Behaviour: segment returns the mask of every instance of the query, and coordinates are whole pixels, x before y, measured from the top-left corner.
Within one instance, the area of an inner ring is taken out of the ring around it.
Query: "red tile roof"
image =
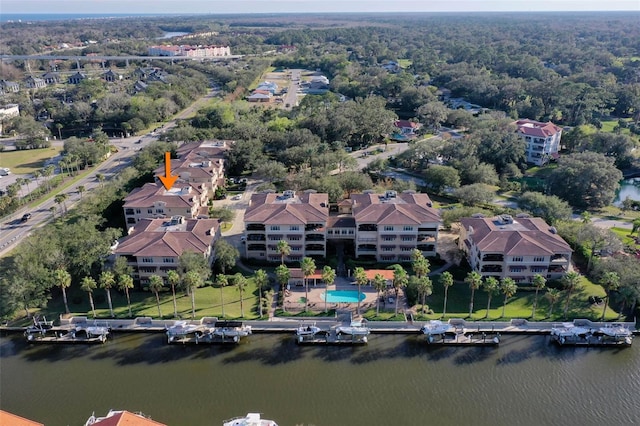
[[[352,194],[351,198],[354,202],[353,207],[353,214],[357,223],[375,223],[379,225],[418,225],[423,223],[436,222],[440,222],[440,217],[437,211],[431,207],[432,204],[428,194],[410,193],[397,194],[395,198],[388,198],[380,194]]]
[[[542,218],[514,218],[513,224],[505,224],[498,218],[463,218],[459,220],[466,230],[472,229],[470,237],[481,252],[501,253],[505,255],[531,256],[540,255],[540,256],[572,252],[570,247]]]
[[[124,200],[124,208],[145,208],[153,206],[157,202],[161,202],[165,203],[167,207],[176,208],[180,207],[191,208],[194,204],[193,197],[198,198],[205,190],[197,185],[190,185],[187,183],[177,181],[174,185],[171,190],[166,190],[161,183],[146,183],[143,187],[134,189]]]
[[[244,222],[257,222],[269,225],[291,225],[313,223],[326,223],[329,211],[328,195],[315,193],[300,193],[293,197],[286,198],[282,194],[272,193],[259,193],[252,196],[244,217]]]
[[[143,416],[126,411],[110,411],[106,418],[100,418],[92,425],[99,426],[166,426],[165,424],[154,421]]]
[[[527,119],[522,119],[515,122],[518,127],[518,131],[523,134],[529,136],[545,138],[555,135],[557,133],[562,131],[562,129],[550,122],[544,123],[531,120]]]
[[[395,123],[394,123],[396,127],[401,128],[408,128],[417,129],[422,126],[420,125],[422,124],[414,122],[407,120],[396,120]]]
[[[120,241],[115,253],[119,255],[126,255],[156,257],[179,257],[184,251],[191,251],[204,254],[214,238],[219,227],[219,219],[185,219],[184,224],[172,226],[163,226],[168,223],[169,219],[142,219],[135,226],[132,233]]]

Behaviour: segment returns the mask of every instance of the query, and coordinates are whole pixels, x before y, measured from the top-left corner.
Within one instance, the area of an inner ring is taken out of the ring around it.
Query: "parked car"
[[[234,196],[233,195],[232,200],[239,200],[243,197],[242,196],[241,194],[238,194]]]

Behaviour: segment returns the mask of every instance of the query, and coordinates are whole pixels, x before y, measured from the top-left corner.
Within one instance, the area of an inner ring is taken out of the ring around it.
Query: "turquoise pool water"
[[[329,290],[323,294],[323,298],[330,303],[358,303],[358,295],[360,296],[359,299],[361,301],[365,299],[365,295],[362,293],[359,294],[357,290],[356,291],[350,290]]]

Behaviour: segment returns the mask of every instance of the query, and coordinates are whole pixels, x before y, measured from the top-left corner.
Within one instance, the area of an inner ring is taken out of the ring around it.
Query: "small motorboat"
[[[261,419],[260,413],[249,413],[244,417],[240,417],[229,420],[223,422],[223,426],[278,426],[275,422],[271,420]]]
[[[231,338],[234,342],[238,342],[240,338],[248,336],[252,333],[251,326],[245,325],[241,322],[237,321],[219,321],[214,324],[214,328],[210,329],[209,332],[211,335],[219,337],[223,339],[227,338]]]
[[[360,319],[356,321],[352,321],[349,326],[340,326],[336,328],[336,334],[339,335],[343,334],[355,336],[366,336],[370,334],[370,329],[364,325]]]
[[[315,325],[315,323],[311,325],[303,325],[299,326],[296,330],[296,335],[299,336],[312,336],[320,332],[321,330],[320,328]]]

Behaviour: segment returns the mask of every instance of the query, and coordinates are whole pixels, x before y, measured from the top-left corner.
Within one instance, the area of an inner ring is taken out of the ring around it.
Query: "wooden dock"
[[[569,346],[578,347],[629,347],[632,343],[631,339],[612,339],[602,338],[602,336],[587,335],[583,337],[567,338],[562,339],[551,335],[550,340],[558,344],[558,346],[565,347]]]
[[[221,336],[210,333],[196,333],[184,336],[172,336],[167,338],[167,342],[170,344],[197,345],[224,344],[239,344],[241,339],[236,336]]]
[[[26,340],[30,343],[49,343],[72,344],[90,344],[105,343],[107,339],[107,334],[91,335],[84,329],[80,329],[64,327],[52,327],[54,328],[35,330],[37,329],[28,329],[25,333]]]

